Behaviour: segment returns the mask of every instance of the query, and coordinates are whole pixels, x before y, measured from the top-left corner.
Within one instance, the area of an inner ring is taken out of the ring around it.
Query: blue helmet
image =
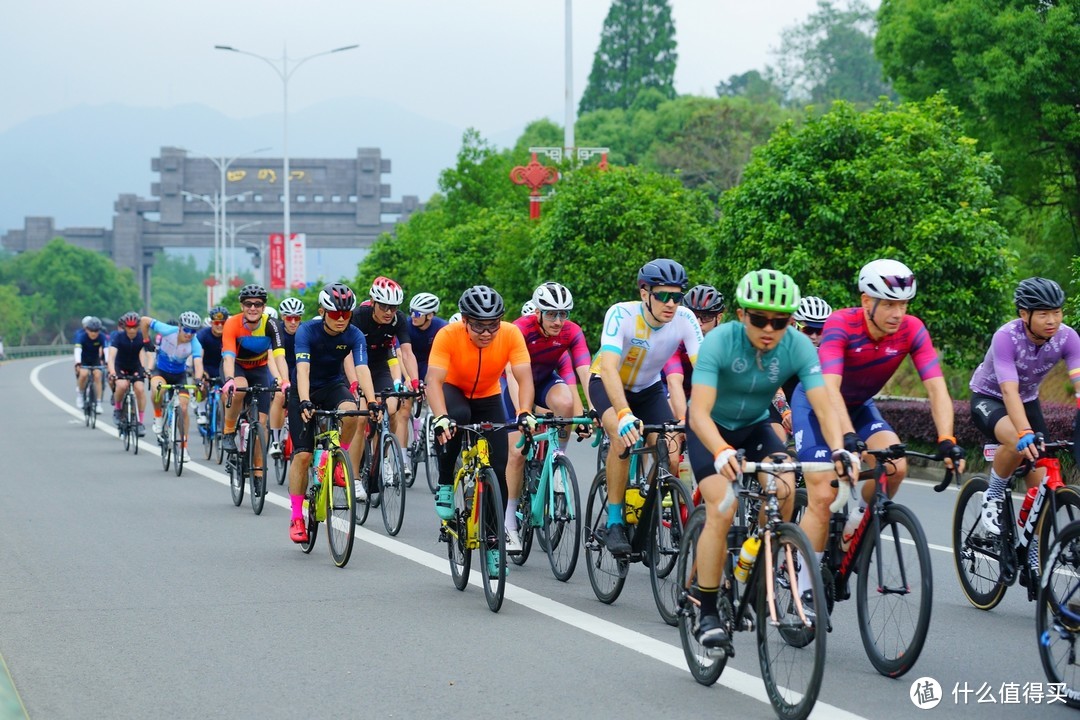
[[[672,259],[660,258],[649,262],[642,266],[638,274],[638,287],[669,286],[676,286],[685,291],[688,286],[688,280],[685,270],[682,265]]]

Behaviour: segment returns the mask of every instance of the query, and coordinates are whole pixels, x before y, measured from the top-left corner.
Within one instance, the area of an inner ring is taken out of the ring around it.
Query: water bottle
[[[746,583],[760,549],[761,542],[759,538],[755,536],[751,536],[746,539],[742,546],[734,571],[735,578],[741,583]]]
[[[678,469],[679,480],[689,493],[693,493],[693,473],[687,455],[684,453],[680,458]]]
[[[319,447],[314,450],[313,464],[315,468],[314,480],[316,484],[321,484],[328,458],[328,454],[324,448]]]
[[[249,429],[249,425],[246,420],[241,420],[238,435],[238,449],[240,453],[245,452],[248,439]]]
[[[1024,526],[1030,513],[1035,498],[1039,490],[1039,485],[1028,489],[1018,516],[1018,526],[1022,529]]]
[[[636,487],[628,487],[625,493],[624,512],[626,523],[632,525],[636,525],[643,506],[645,502],[645,497],[640,488]]]

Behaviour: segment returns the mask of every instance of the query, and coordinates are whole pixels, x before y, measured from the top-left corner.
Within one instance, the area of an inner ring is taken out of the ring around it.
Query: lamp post
[[[215,45],[215,49],[237,53],[254,57],[265,62],[271,67],[281,80],[283,85],[283,161],[284,195],[283,230],[285,241],[289,242],[291,238],[291,229],[290,206],[291,202],[290,187],[290,174],[288,144],[288,83],[293,74],[302,64],[317,57],[346,51],[360,47],[355,44],[313,54],[299,59],[290,60],[287,54],[287,48],[283,47],[280,63],[275,59],[225,45]]]
[[[575,142],[575,115],[573,90],[572,13],[572,0],[565,0],[565,80],[564,151],[567,157],[572,154]]]
[[[216,193],[212,196],[195,194],[187,191],[181,191],[185,197],[201,200],[211,206],[214,212],[214,222],[204,221],[205,225],[214,227],[215,237],[215,275],[220,280],[219,284],[223,286],[229,275],[228,259],[225,255],[226,249],[226,243],[224,219],[226,215],[225,207],[228,201],[241,199],[253,191],[247,191],[231,196]],[[220,235],[220,252],[218,246],[218,239]]]

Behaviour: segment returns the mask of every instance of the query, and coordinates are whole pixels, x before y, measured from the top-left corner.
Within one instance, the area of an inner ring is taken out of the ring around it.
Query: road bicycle
[[[281,431],[280,454],[276,457],[272,457],[271,460],[278,486],[283,485],[288,476],[288,466],[292,459],[293,455],[293,447],[291,437],[289,433],[289,425],[288,418],[286,417]]]
[[[654,599],[661,617],[667,624],[675,626],[678,619],[679,587],[671,575],[676,562],[685,523],[693,506],[690,492],[668,468],[668,455],[673,436],[684,432],[684,425],[672,422],[642,426],[642,438],[622,456],[631,458],[624,504],[624,515],[631,546],[630,555],[621,557],[613,556],[606,548],[607,511],[608,505],[606,467],[597,473],[590,489],[585,517],[588,524],[585,540],[587,568],[592,588],[598,600],[610,604],[618,598],[623,588],[631,562],[643,562],[648,566]],[[654,445],[645,445],[644,436],[655,433],[658,437]],[[646,459],[651,457],[650,467],[646,468]]]
[[[517,428],[515,423],[482,423],[456,425],[456,431],[464,434],[460,456],[461,467],[455,472],[452,489],[454,507],[451,519],[441,521],[439,540],[447,543],[451,574],[456,588],[463,591],[468,584],[473,550],[478,550],[483,567],[481,572],[486,601],[490,610],[496,613],[500,610],[505,593],[506,561],[504,518],[504,505],[498,479],[490,463],[490,447],[487,435],[509,428]],[[505,437],[498,437],[497,441],[505,441]]]
[[[184,464],[184,450],[187,440],[184,419],[184,412],[180,398],[185,391],[190,398],[198,387],[193,384],[171,384],[163,383],[158,386],[157,392],[162,393],[163,420],[162,431],[158,437],[163,470],[168,472],[171,461],[176,477],[181,476]]]
[[[268,442],[267,431],[260,418],[258,395],[277,392],[275,387],[251,385],[244,388],[238,387],[232,392],[243,395],[243,407],[237,422],[237,453],[228,453],[225,463],[226,471],[230,479],[230,488],[233,501],[237,507],[242,503],[246,484],[250,478],[250,499],[253,512],[257,515],[261,514],[267,490],[268,452]],[[225,409],[231,408],[234,394],[230,393],[226,400]]]
[[[433,429],[434,419],[426,402],[419,398],[414,404],[413,439],[407,450],[411,468],[411,475],[406,485],[411,488],[417,476],[419,464],[423,463],[428,486],[433,495],[437,491],[438,483],[438,466],[436,445]]]
[[[326,523],[328,544],[335,566],[344,567],[350,559],[355,537],[357,503],[355,499],[353,473],[348,454],[340,447],[340,424],[343,417],[368,416],[367,410],[315,410],[316,432],[314,439],[315,452],[309,471],[309,478],[303,506],[303,514],[309,538],[299,546],[306,555],[314,548],[320,523]]]
[[[211,382],[211,386],[208,393],[206,406],[207,424],[198,426],[202,441],[205,460],[211,460],[216,448],[217,464],[221,464],[223,460],[224,450],[221,444],[224,424],[224,412],[221,400],[220,378],[213,378]]]
[[[1049,683],[1055,685],[1055,694],[1064,698],[1067,705],[1080,709],[1080,663],[1077,656],[1077,643],[1080,638],[1080,522],[1074,521],[1062,527],[1044,554],[1043,565],[1046,570],[1041,577],[1036,616],[1036,635],[1040,659]]]
[[[1034,600],[1039,590],[1040,569],[1045,565],[1046,552],[1060,530],[1071,522],[1080,518],[1080,493],[1063,483],[1059,461],[1052,453],[1073,448],[1072,441],[1044,442],[1042,434],[1036,434],[1036,442],[1046,455],[1035,461],[1034,466],[1046,469],[1027,516],[1017,519],[1013,503],[1012,488],[1018,482],[1022,482],[1033,467],[1030,462],[1022,464],[1010,478],[1000,519],[1002,534],[989,533],[980,520],[984,495],[990,483],[987,475],[973,475],[960,490],[954,512],[952,533],[954,562],[963,592],[972,606],[988,611],[1000,603],[1009,587],[1018,581],[1027,588],[1028,601]],[[986,444],[983,456],[991,463],[998,444]],[[1031,545],[1037,543],[1035,562],[1029,562]]]
[[[405,472],[400,443],[390,427],[390,415],[386,410],[386,401],[391,398],[410,399],[423,397],[419,391],[396,391],[389,389],[375,392],[382,409],[375,423],[370,423],[366,440],[364,468],[360,477],[365,483],[368,498],[364,503],[360,524],[366,522],[368,506],[381,507],[384,526],[389,535],[396,536],[401,529],[405,506]]]
[[[564,583],[573,575],[579,557],[581,530],[581,507],[576,475],[572,464],[560,449],[560,429],[583,425],[591,426],[595,420],[589,417],[558,417],[551,413],[536,418],[538,427],[531,433],[523,433],[519,447],[523,447],[526,458],[524,480],[517,513],[520,520],[521,553],[509,557],[516,565],[525,564],[531,551],[534,535],[547,555],[554,576]]]
[[[134,455],[138,455],[139,435],[142,424],[139,420],[137,397],[134,388],[134,383],[143,379],[141,375],[120,374],[115,378],[119,380],[127,381],[128,385],[121,400],[120,418],[117,424],[118,435],[126,451],[131,451]]]
[[[755,631],[759,662],[766,691],[776,714],[785,720],[800,720],[810,715],[820,690],[825,659],[827,633],[813,623],[805,611],[805,593],[808,589],[813,608],[823,608],[826,592],[819,573],[810,572],[810,588],[799,586],[799,565],[814,554],[809,540],[797,524],[783,521],[777,481],[780,474],[802,471],[833,471],[833,463],[800,463],[781,453],[762,463],[746,462],[739,482],[732,484],[720,508],[737,501],[739,509],[728,533],[728,550],[723,560],[723,571],[718,600],[719,615],[730,640],[738,631]],[[700,621],[697,544],[706,524],[706,507],[695,507],[686,525],[674,575],[679,591],[678,627],[684,655],[694,679],[706,686],[714,684],[725,668],[728,658],[735,655],[733,645],[707,650],[696,640]],[[746,538],[760,539],[760,552],[742,582],[735,571]]]
[[[86,384],[82,391],[83,397],[83,408],[85,426],[92,429],[96,428],[96,423],[98,415],[97,406],[98,397],[96,397],[95,384],[95,372],[103,376],[107,371],[107,367],[103,366],[93,366],[83,365],[82,368],[88,371],[88,376]]]

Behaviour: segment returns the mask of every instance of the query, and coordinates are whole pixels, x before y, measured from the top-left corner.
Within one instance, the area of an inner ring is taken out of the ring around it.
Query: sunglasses
[[[719,313],[695,312],[695,316],[701,324],[706,324],[716,322],[718,317]]]
[[[685,296],[685,292],[673,291],[657,291],[659,292],[649,291],[651,296],[663,304],[666,304],[670,302],[677,304],[681,303]]]
[[[333,311],[327,310],[325,314],[330,319],[336,321],[351,319],[352,311],[346,310],[335,310]]]
[[[470,329],[471,329],[479,335],[488,334],[494,334],[499,331],[501,325],[501,321],[483,324],[474,322],[470,320],[467,323]]]
[[[303,317],[299,315],[284,315],[283,318],[286,321],[292,321],[299,322]]]
[[[400,306],[396,305],[389,305],[381,303],[376,301],[375,304],[378,309],[384,312],[396,312]]]
[[[428,314],[419,311],[414,310],[410,312],[412,318],[417,318],[423,317]]]
[[[565,310],[555,311],[550,311],[544,310],[542,313],[543,318],[550,321],[566,320],[570,317],[570,312]]]
[[[803,334],[810,336],[821,335],[823,331],[823,327],[821,326],[814,327],[807,324],[800,324],[799,329]]]
[[[211,325],[215,327],[222,327],[227,323],[224,321],[212,321]]]
[[[243,307],[248,309],[263,308],[266,306],[266,302],[252,301],[246,301],[242,303]]]
[[[181,327],[180,330],[181,331],[188,334],[192,334],[192,335],[197,333],[197,329],[193,329],[185,327]]]
[[[747,312],[746,316],[754,327],[761,329],[771,326],[772,329],[778,331],[785,329],[790,323],[790,316],[770,318],[755,313]]]

